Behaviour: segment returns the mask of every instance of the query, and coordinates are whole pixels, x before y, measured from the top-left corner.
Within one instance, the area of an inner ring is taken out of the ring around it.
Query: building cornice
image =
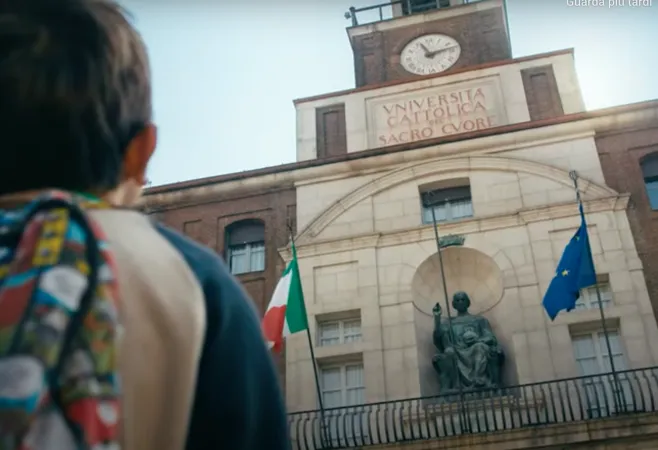
[[[412,242],[420,242],[434,239],[434,230],[430,224],[425,226],[387,232],[380,232],[327,240],[296,241],[295,245],[299,258],[315,257],[328,254],[365,249],[388,247],[406,244]],[[566,202],[539,207],[523,209],[516,212],[484,217],[477,217],[456,222],[440,224],[442,235],[467,235],[478,233],[522,226],[535,222],[579,216],[575,202]],[[606,197],[589,200],[583,202],[585,214],[590,214],[611,211],[621,211],[627,208],[630,194],[619,194]],[[280,256],[288,263],[292,258],[290,246],[278,249]]]
[[[325,99],[385,88],[409,83],[410,81],[417,82],[453,76],[455,75],[509,65],[518,64],[546,58],[551,58],[566,55],[574,56],[574,48],[569,48],[555,51],[537,54],[521,57],[490,62],[466,67],[438,74],[433,74],[415,77],[411,80],[407,79],[395,80],[354,88],[306,97],[293,100],[293,104],[297,106],[301,104]]]
[[[165,185],[146,189],[144,201],[150,208],[159,209],[182,207],[192,203],[201,203],[222,197],[225,193],[246,190],[263,190],[344,173],[352,173],[356,170],[372,170],[380,167],[406,163],[413,160],[425,158],[429,154],[435,156],[461,154],[468,155],[474,152],[503,151],[508,148],[530,145],[534,142],[590,132],[606,131],[634,127],[639,123],[658,123],[658,99],[649,101],[593,111],[572,114],[550,119],[513,124],[479,131],[401,145],[362,151],[327,158],[304,161],[265,168]]]

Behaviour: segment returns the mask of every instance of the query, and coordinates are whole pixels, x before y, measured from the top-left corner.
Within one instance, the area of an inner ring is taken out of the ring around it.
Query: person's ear
[[[145,127],[132,139],[127,147],[123,163],[123,180],[133,180],[138,184],[144,186],[147,182],[146,174],[148,163],[154,152],[157,144],[157,126],[150,124]]]

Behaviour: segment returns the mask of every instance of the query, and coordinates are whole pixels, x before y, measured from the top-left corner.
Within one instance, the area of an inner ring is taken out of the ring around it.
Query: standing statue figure
[[[489,322],[485,317],[478,315],[472,315],[467,311],[471,303],[468,295],[461,290],[453,295],[452,306],[458,312],[457,316],[451,319],[452,325],[452,333],[447,319],[441,320],[442,310],[438,302],[433,309],[434,317],[434,326],[433,341],[438,352],[433,359],[433,365],[439,376],[441,393],[453,393],[459,390],[458,382],[464,391],[485,388],[493,388],[500,387],[504,353],[491,329]]]

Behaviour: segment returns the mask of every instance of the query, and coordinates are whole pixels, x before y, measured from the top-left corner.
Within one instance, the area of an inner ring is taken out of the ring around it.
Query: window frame
[[[599,308],[596,287],[598,286],[601,296],[601,302],[604,309],[611,307],[614,303],[614,297],[609,281],[599,281],[597,284],[581,289],[579,299],[577,300],[575,310],[580,311],[594,310]]]
[[[243,219],[227,225],[224,229],[225,257],[229,270],[232,275],[243,275],[253,273],[257,273],[265,271],[267,267],[267,249],[265,239],[265,222],[259,219]],[[247,259],[246,266],[246,270],[240,271],[236,271],[233,259],[239,255],[243,255]],[[260,258],[263,264],[256,266],[252,264],[253,254],[263,254]]]
[[[645,191],[649,205],[651,210],[658,211],[658,152],[653,152],[646,155],[641,159],[639,163],[642,174]],[[655,193],[653,196],[651,192]]]
[[[591,331],[574,333],[571,336],[574,359],[579,369],[580,376],[586,377],[609,373],[607,368],[606,370],[605,363],[606,358],[611,359],[605,342],[605,335],[602,329],[598,328]],[[598,369],[598,374],[582,374],[579,363],[579,361],[589,358],[578,356],[575,346],[575,340],[586,338],[591,340],[594,350],[594,356],[596,360]],[[615,336],[618,340],[619,348],[619,352],[615,353],[613,348],[612,358],[621,357],[624,362],[622,367],[614,367],[617,371],[622,370],[626,370],[628,366],[626,359],[626,354],[623,345],[622,336],[618,327],[615,327],[607,330],[609,337]]]
[[[452,6],[448,0],[412,0],[411,2],[402,2],[402,15],[407,16],[421,13],[425,13],[442,9],[448,8]]]
[[[650,177],[644,178],[644,184],[650,208],[655,211],[658,211],[658,176]],[[650,192],[655,192],[655,198]]]
[[[475,214],[470,183],[461,185],[432,189],[428,189],[420,191],[421,209],[421,222],[426,225],[433,223],[431,210],[434,210],[437,216],[437,211],[444,207],[445,210],[445,218],[441,218],[437,217],[436,223],[445,223],[454,222],[467,219],[474,217]],[[444,191],[446,198],[441,203],[430,207],[426,206],[423,197],[433,193],[440,193]],[[467,203],[470,210],[470,214],[456,217],[454,217],[454,210],[460,204],[464,204]],[[465,189],[469,193],[459,195],[455,192],[460,189]],[[450,195],[452,190],[456,194]]]
[[[266,267],[266,250],[264,241],[257,241],[249,243],[231,245],[227,246],[227,260],[230,273],[234,275],[241,275],[251,273],[263,272]],[[233,263],[233,258],[237,249],[242,250],[244,247],[244,255],[248,262],[248,267],[246,271],[236,272]],[[253,267],[252,262],[252,255],[259,252],[262,253],[262,267]],[[254,248],[258,247],[258,251],[254,252]]]
[[[607,416],[617,409],[617,398],[627,406],[632,406],[633,398],[632,387],[625,370],[629,369],[629,362],[627,358],[620,327],[616,326],[608,330],[609,337],[616,336],[618,351],[614,352],[614,347],[611,342],[612,355],[609,356],[604,333],[601,328],[586,332],[575,333],[571,335],[574,360],[581,378],[584,391],[584,397],[587,402],[586,412],[592,417],[598,417]],[[592,359],[592,356],[586,357],[579,357],[574,340],[586,338],[591,341],[594,352],[594,357],[598,369],[596,373],[584,374],[579,360]],[[615,362],[615,372],[623,372],[617,375],[620,384],[618,388],[610,375],[611,369],[606,368],[606,358]],[[623,411],[624,405],[620,405]]]
[[[323,406],[326,408],[348,408],[364,404],[366,401],[365,370],[363,361],[344,361],[344,362],[320,366],[320,389],[322,397]],[[325,380],[324,376],[327,371],[337,369],[340,371],[340,387],[331,389],[325,388]],[[347,371],[348,367],[359,367],[361,371],[361,376],[362,382],[360,386],[347,386]],[[336,406],[327,406],[327,400],[325,396],[326,393],[335,393],[340,391],[340,405]],[[348,404],[348,391],[361,390],[362,394],[360,403]]]
[[[347,317],[347,318],[327,320],[317,321],[317,343],[318,347],[329,347],[338,345],[349,344],[358,342],[362,342],[363,338],[362,321],[360,317]],[[338,341],[337,343],[323,343],[323,339],[328,340],[337,338],[323,338],[322,333],[323,326],[331,325],[333,324],[338,324],[338,333],[337,337]],[[359,332],[354,334],[346,335],[345,324],[350,322],[358,322]],[[355,337],[358,336],[357,339],[347,342],[347,337]]]

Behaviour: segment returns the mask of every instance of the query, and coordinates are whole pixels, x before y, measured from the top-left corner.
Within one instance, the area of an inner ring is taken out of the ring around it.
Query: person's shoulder
[[[181,255],[201,285],[205,299],[209,327],[224,331],[227,321],[234,319],[257,322],[256,312],[251,300],[238,281],[231,274],[223,259],[209,248],[202,245],[174,230],[160,223],[155,223],[155,228]]]
[[[262,333],[259,317],[252,301],[237,279],[233,277],[221,258],[211,250],[162,225],[156,225],[157,230],[181,253],[201,281],[204,290],[208,326],[198,373],[196,397],[193,408],[189,434],[186,448],[195,450],[225,448],[238,450],[263,449],[290,450],[286,412],[278,378]]]
[[[221,257],[207,248],[178,232],[160,223],[154,223],[156,229],[181,255],[186,261],[192,270],[202,283],[211,279],[223,278],[228,275],[228,271]]]

